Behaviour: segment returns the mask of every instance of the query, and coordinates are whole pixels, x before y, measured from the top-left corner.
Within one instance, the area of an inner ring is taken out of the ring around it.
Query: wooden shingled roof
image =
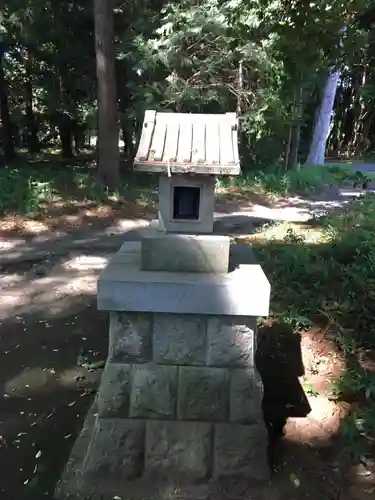
[[[238,150],[238,133],[237,118],[235,113],[218,114],[191,114],[164,112],[157,112],[149,109],[145,114],[142,132],[137,152],[134,162],[134,169],[137,171],[175,173],[216,174],[238,175],[240,171],[240,164]]]

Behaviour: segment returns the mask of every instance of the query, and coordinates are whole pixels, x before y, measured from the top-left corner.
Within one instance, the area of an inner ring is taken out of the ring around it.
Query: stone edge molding
[[[267,316],[269,312],[270,296],[270,284],[259,263],[241,265],[232,272],[223,274],[187,273],[178,273],[151,271],[142,271],[141,266],[141,242],[125,242],[101,275],[98,284],[97,304],[99,310],[112,311],[159,312],[164,313],[229,315],[252,316]]]

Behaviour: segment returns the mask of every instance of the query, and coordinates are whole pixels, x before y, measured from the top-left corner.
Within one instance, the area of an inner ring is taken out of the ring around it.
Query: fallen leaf
[[[300,486],[300,480],[296,477],[297,476],[293,473],[290,474],[290,479],[293,484],[296,488],[299,488]]]

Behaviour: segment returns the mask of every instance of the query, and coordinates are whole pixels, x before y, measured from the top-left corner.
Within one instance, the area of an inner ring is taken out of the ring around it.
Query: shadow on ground
[[[2,465],[0,484],[1,498],[10,500],[23,498],[34,499],[49,498],[57,480],[89,407],[100,376],[100,371],[90,371],[77,364],[80,354],[87,353],[93,360],[105,360],[108,343],[106,317],[98,312],[90,299],[86,306],[79,311],[48,321],[41,319],[39,314],[20,316],[9,321],[3,321],[0,326],[1,350],[0,376],[3,395],[0,410],[0,458]]]
[[[1,498],[37,500],[51,497],[54,486],[62,471],[91,403],[101,375],[100,363],[106,359],[108,342],[107,316],[95,310],[95,281],[101,267],[96,259],[102,259],[102,254],[84,256],[81,278],[89,277],[84,288],[68,287],[62,297],[57,293],[62,282],[50,282],[49,302],[43,302],[30,313],[16,309],[3,319],[0,326],[0,344],[1,348],[0,379],[4,396],[0,408],[0,433],[1,437],[0,455],[2,470],[0,485]],[[335,424],[325,425],[326,409],[322,410],[319,397],[307,398],[300,379],[306,372],[306,339],[296,334],[290,326],[271,323],[265,323],[260,330],[257,364],[265,382],[264,412],[271,439],[270,456],[273,460],[275,470],[271,484],[250,490],[247,497],[252,500],[329,499],[336,498],[344,483],[351,477],[347,462],[342,457],[342,446],[338,429],[339,419],[335,417]],[[370,490],[369,476],[356,476],[355,480],[360,482],[360,490]],[[50,275],[59,277],[59,268],[66,266],[66,260],[56,263]],[[66,272],[66,284],[77,278],[77,269]],[[58,314],[51,313],[52,304],[61,300],[64,304],[56,307]],[[281,441],[280,433],[287,418],[286,435]],[[242,245],[237,245],[232,257],[240,256]],[[13,267],[12,271],[21,275],[27,270]],[[71,256],[72,263],[82,262],[80,256]],[[323,356],[315,350],[311,357]],[[33,277],[34,282],[46,278]],[[322,477],[324,477],[324,492],[322,492]],[[31,295],[38,302],[38,295]]]
[[[0,433],[1,437],[0,458],[2,465],[0,488],[3,498],[33,499],[50,498],[56,481],[61,473],[99,382],[101,372],[97,369],[90,370],[81,366],[82,360],[88,357],[93,365],[106,359],[108,339],[107,334],[108,329],[106,316],[98,312],[92,299],[88,298],[85,305],[70,315],[67,310],[64,315],[46,320],[44,314],[25,314],[2,322],[0,329],[2,359],[0,365],[0,378],[4,396],[0,412]],[[287,417],[306,415],[309,409],[307,401],[296,375],[303,370],[298,344],[296,337],[289,337],[285,344],[280,336],[276,350],[270,341],[275,332],[261,335],[258,363],[265,382],[265,402],[264,409],[268,426],[271,432],[273,447],[281,429],[274,426],[284,424]],[[281,359],[286,351],[287,358]]]

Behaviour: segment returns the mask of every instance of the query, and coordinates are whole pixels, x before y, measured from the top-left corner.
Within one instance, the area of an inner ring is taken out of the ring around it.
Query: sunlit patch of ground
[[[76,306],[81,307],[81,299],[86,297],[95,295],[97,282],[101,271],[103,270],[112,254],[100,255],[76,255],[72,254],[57,263],[46,260],[31,267],[28,271],[18,275],[15,280],[2,281],[2,299],[0,305],[0,319],[5,319],[26,313],[37,313],[44,317],[64,315],[66,311],[71,312]]]
[[[155,204],[152,198],[152,193],[147,190],[130,192],[129,197],[119,196],[107,196],[104,200],[80,199],[64,199],[60,196],[54,196],[40,203],[40,213],[28,216],[24,215],[10,214],[0,217],[0,235],[5,236],[12,233],[26,235],[31,237],[52,231],[62,230],[66,231],[73,230],[77,228],[89,230],[96,227],[101,227],[105,224],[110,224],[121,218],[131,219],[144,218],[149,218],[155,215]]]
[[[306,243],[316,244],[323,242],[323,233],[322,229],[305,223],[300,223],[286,222],[287,221],[273,224],[267,224],[254,234],[239,239],[244,242],[255,242],[253,241],[264,242],[273,240],[281,241],[288,235],[288,231],[292,231],[299,236],[303,238]]]
[[[43,270],[32,267],[28,270],[6,274],[2,283],[6,290],[0,305],[0,317],[16,321],[19,329],[19,338],[3,351],[4,358],[9,360],[9,368],[4,367],[3,390],[7,403],[28,407],[30,415],[14,415],[1,420],[0,435],[5,436],[4,457],[12,453],[15,465],[28,458],[24,471],[18,472],[22,481],[31,481],[36,477],[50,477],[51,468],[56,473],[68,456],[69,449],[80,427],[78,419],[84,416],[88,403],[82,403],[91,387],[96,386],[101,374],[84,368],[76,363],[78,348],[74,347],[73,355],[66,361],[66,350],[71,343],[78,347],[87,344],[89,351],[95,336],[105,345],[108,331],[103,321],[98,325],[99,313],[93,307],[89,312],[86,304],[88,297],[95,298],[97,278],[111,254],[95,255],[80,255],[71,253],[57,262],[42,263]],[[264,489],[267,500],[337,499],[342,500],[367,500],[375,496],[375,473],[370,466],[349,468],[344,459],[339,430],[341,420],[350,412],[350,405],[330,400],[331,381],[340,374],[345,362],[333,342],[329,331],[316,326],[301,335],[302,358],[305,372],[299,379],[311,406],[311,412],[304,418],[290,417],[286,423],[281,467],[275,474],[268,488]],[[247,240],[254,241],[283,240],[290,229],[309,243],[318,243],[323,238],[320,229],[304,224],[283,222],[265,227]],[[27,343],[34,348],[27,363],[17,366],[19,350],[28,351]],[[46,338],[54,339],[48,347],[34,340],[41,331],[46,332]],[[31,327],[21,318],[31,312],[40,319]],[[50,462],[62,445],[65,452],[57,466]],[[40,429],[40,433],[29,442],[30,429]],[[121,221],[114,221],[119,230],[129,227]],[[36,233],[46,230],[41,222],[35,228]],[[39,352],[43,358],[36,366],[35,352]],[[46,472],[34,469],[41,461]],[[85,215],[96,217],[91,207]],[[38,410],[39,400],[44,401],[42,410]],[[106,218],[109,213],[106,209],[101,212]],[[367,352],[363,362],[369,363]],[[73,225],[77,219],[67,219]],[[56,427],[48,427],[57,420]],[[48,392],[53,399],[53,405],[49,399]],[[76,217],[73,213],[65,217]]]
[[[338,352],[337,347],[331,339],[330,332],[326,329],[314,327],[301,335],[301,352],[305,373],[299,378],[312,410],[305,418],[290,418],[286,426],[286,439],[311,445],[311,446],[328,445],[332,438],[336,437],[339,433],[341,420],[347,416],[350,409],[350,405],[331,400],[332,384],[346,366],[342,354]]]

